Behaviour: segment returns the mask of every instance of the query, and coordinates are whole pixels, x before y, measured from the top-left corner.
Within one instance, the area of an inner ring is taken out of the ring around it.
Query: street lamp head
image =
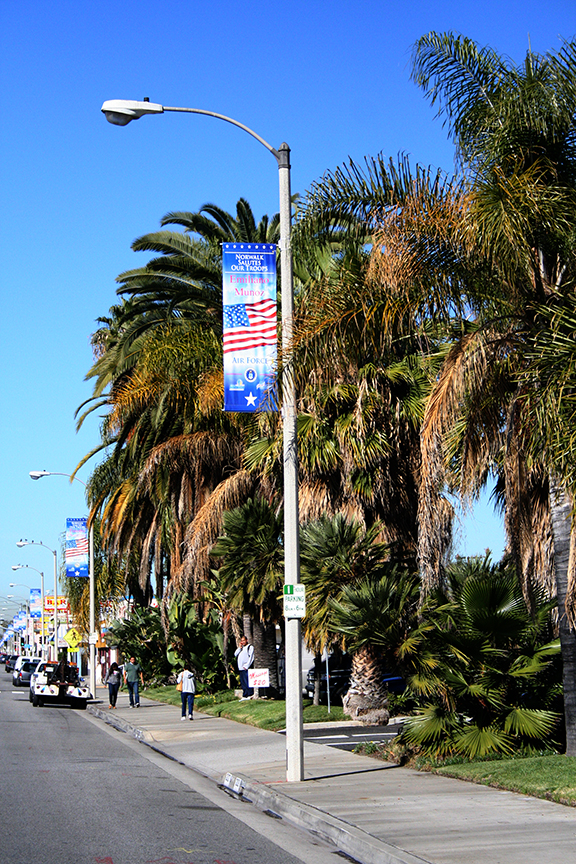
[[[103,104],[101,109],[108,121],[114,125],[123,126],[127,125],[131,120],[138,119],[147,114],[163,113],[164,109],[161,104],[151,103],[147,100],[142,101],[122,100],[107,100]]]
[[[37,480],[45,476],[50,476],[51,472],[49,472],[45,470],[41,471],[31,471],[30,470],[29,475],[33,480]]]
[[[29,545],[27,541],[21,540],[16,543],[17,547],[21,548],[27,545]]]

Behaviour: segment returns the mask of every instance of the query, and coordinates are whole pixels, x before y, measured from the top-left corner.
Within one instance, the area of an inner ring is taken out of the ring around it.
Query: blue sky
[[[0,331],[2,407],[0,454],[0,597],[8,594],[10,581],[39,585],[34,571],[13,573],[12,564],[25,563],[46,573],[48,587],[52,580],[52,556],[41,548],[16,549],[15,541],[26,537],[56,548],[67,517],[85,513],[83,487],[56,476],[32,482],[27,473],[35,468],[69,473],[99,438],[96,418],[76,434],[73,412],[92,392],[84,377],[91,364],[90,333],[115,300],[115,276],[146,261],[147,255],[129,250],[135,237],[158,228],[160,218],[170,210],[195,210],[208,201],[232,210],[239,196],[249,199],[257,217],[278,210],[277,163],[258,143],[236,128],[209,118],[171,114],[146,118],[121,129],[107,124],[99,110],[104,99],[149,99],[166,105],[203,108],[231,116],[250,127],[275,146],[286,140],[292,149],[292,191],[302,193],[327,170],[368,155],[407,153],[412,161],[452,170],[454,154],[440,122],[409,78],[410,51],[415,39],[430,30],[455,30],[522,62],[530,39],[534,51],[557,50],[575,31],[574,1],[488,0],[481,2],[418,2],[287,0],[283,3],[177,0],[158,2],[31,0],[24,4],[0,0],[0,72],[3,117],[0,124],[2,308]],[[488,546],[499,556],[503,546],[502,527],[485,503],[461,526],[460,553],[482,553]],[[86,481],[90,470],[84,467],[79,476]]]

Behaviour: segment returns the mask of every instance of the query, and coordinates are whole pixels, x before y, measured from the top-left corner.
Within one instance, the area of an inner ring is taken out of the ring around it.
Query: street
[[[369,742],[378,743],[385,743],[393,739],[399,732],[402,724],[390,724],[384,727],[380,726],[371,726],[367,727],[340,725],[336,722],[329,725],[323,725],[322,729],[304,727],[303,735],[305,740],[339,749],[351,751],[360,744]],[[311,723],[311,727],[316,725]]]
[[[0,802],[4,828],[0,839],[0,864],[188,864],[295,864],[299,861],[318,864],[334,861],[334,850],[228,796],[200,776],[81,712],[62,706],[35,708],[29,703],[27,689],[12,689],[10,677],[0,670],[0,726],[1,734],[0,767],[3,779]],[[273,834],[275,843],[265,838]]]

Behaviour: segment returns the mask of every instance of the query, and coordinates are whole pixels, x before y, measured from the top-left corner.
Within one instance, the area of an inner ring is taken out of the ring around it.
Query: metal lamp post
[[[44,573],[28,565],[19,564],[17,565],[12,565],[12,570],[27,569],[31,569],[40,574],[41,580],[41,649],[40,654],[43,660],[45,657],[45,629],[44,606]],[[12,586],[18,583],[10,583],[10,587],[14,587]]]
[[[57,551],[52,549],[40,541],[35,541],[20,540],[16,544],[19,549],[30,545],[41,546],[49,551],[53,554],[54,568],[54,609],[53,613],[54,633],[54,660],[58,661],[58,611],[57,607],[58,599],[58,586],[57,563]]]
[[[282,285],[282,344],[284,361],[282,422],[283,428],[284,504],[285,584],[290,586],[300,582],[298,520],[298,482],[296,389],[291,366],[291,342],[293,323],[293,290],[291,229],[290,147],[283,142],[277,150],[247,126],[227,116],[207,110],[181,107],[168,107],[147,101],[109,100],[104,103],[101,110],[112,124],[122,126],[145,115],[172,112],[199,114],[222,120],[242,129],[262,144],[277,160],[279,172],[281,273]],[[287,618],[285,631],[286,647],[286,760],[288,781],[299,781],[303,779],[302,693],[301,674],[301,618]]]
[[[95,667],[96,647],[95,608],[95,584],[94,561],[94,539],[93,524],[91,524],[89,531],[89,648],[89,684],[91,695],[94,698],[96,694],[96,672]],[[80,482],[86,489],[86,483],[75,476],[62,472],[53,472],[42,470],[42,471],[29,471],[30,479],[37,480],[43,477],[50,476],[65,476]]]

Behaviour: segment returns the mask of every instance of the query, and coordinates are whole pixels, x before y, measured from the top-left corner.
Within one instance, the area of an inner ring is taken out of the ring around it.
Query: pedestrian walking
[[[186,720],[186,709],[188,709],[188,720],[193,721],[193,712],[195,693],[195,681],[194,674],[189,670],[185,664],[183,669],[179,674],[177,678],[177,683],[181,693],[181,709],[182,707],[181,721]]]
[[[122,678],[122,674],[116,662],[113,662],[110,667],[105,677],[104,684],[108,686],[109,694],[109,709],[115,709],[116,707],[117,697]]]
[[[250,688],[248,682],[248,670],[253,663],[254,653],[254,648],[243,635],[240,640],[239,645],[235,652],[243,695],[240,701],[252,698],[254,692],[253,688]]]
[[[143,673],[140,666],[136,661],[134,657],[131,657],[128,663],[124,663],[124,681],[127,685],[129,694],[130,708],[140,708],[139,695],[139,682],[144,685]]]

